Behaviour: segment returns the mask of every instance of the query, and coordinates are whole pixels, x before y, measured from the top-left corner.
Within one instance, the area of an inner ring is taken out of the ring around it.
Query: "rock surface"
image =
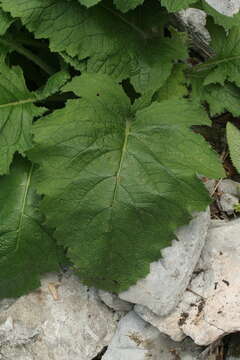
[[[131,287],[126,291],[119,294],[120,298],[133,303],[147,306],[150,310],[159,315],[164,316],[174,309],[181,298],[190,280],[193,271],[199,258],[204,245],[210,220],[209,209],[208,211],[198,214],[188,225],[181,228],[176,233],[178,241],[174,240],[171,247],[165,248],[162,252],[162,259],[150,265],[150,272],[147,277],[138,281],[137,284]]]
[[[240,0],[205,0],[209,5],[222,14],[228,16],[232,16],[240,11]]]
[[[109,343],[116,330],[119,318],[119,313],[114,313],[101,302],[95,290],[89,289],[85,286],[81,285],[79,281],[76,277],[72,276],[68,278],[64,276],[60,282],[56,274],[48,274],[43,278],[41,288],[38,290],[20,298],[4,311],[0,311],[0,360],[89,360],[96,356],[103,347]]]
[[[165,335],[160,333],[158,330],[145,322],[132,311],[128,313],[125,317],[120,320],[118,329],[102,360],[159,360],[172,360],[176,359],[187,360],[195,360],[202,350],[202,348],[195,345],[188,339],[182,343],[175,343]]]
[[[221,336],[234,332],[240,331],[240,284],[239,280],[240,266],[240,219],[228,222],[213,222],[208,234],[207,241],[196,269],[193,274],[192,280],[184,294],[182,300],[171,314],[165,317],[160,317],[153,313],[146,307],[135,306],[136,312],[149,322],[165,333],[169,335],[175,340],[180,340],[189,335],[198,345],[207,345],[215,341]]]
[[[114,310],[119,311],[127,312],[133,309],[133,304],[130,303],[120,299],[116,294],[113,294],[106,291],[100,290],[99,289],[98,294],[100,298],[106,305]]]

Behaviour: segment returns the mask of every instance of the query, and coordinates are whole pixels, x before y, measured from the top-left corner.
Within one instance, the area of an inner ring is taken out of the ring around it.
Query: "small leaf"
[[[180,99],[187,95],[188,93],[187,85],[186,84],[186,80],[184,72],[185,68],[186,68],[184,64],[176,64],[173,69],[173,70],[171,74],[163,86],[159,90],[156,95],[155,94],[154,100],[158,101],[167,100],[175,98],[176,99]]]
[[[44,227],[42,223],[43,219],[39,209],[39,205],[40,197],[36,195],[32,185],[33,166],[29,163],[18,157],[14,163],[11,169],[10,175],[0,177],[0,200],[1,204],[0,211],[0,298],[19,296],[33,289],[37,288],[40,284],[39,276],[45,272],[58,270],[57,253],[56,246],[50,234]]]
[[[239,129],[229,122],[227,124],[227,138],[230,154],[231,159],[233,163],[233,164],[239,173],[240,173],[240,133]]]

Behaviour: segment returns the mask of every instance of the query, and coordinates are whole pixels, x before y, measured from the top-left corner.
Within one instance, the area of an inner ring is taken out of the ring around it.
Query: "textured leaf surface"
[[[143,9],[144,17],[139,14],[137,10],[130,15],[120,13],[114,8],[103,5],[87,8],[82,6],[76,1],[68,2],[64,0],[31,0],[27,2],[23,0],[1,0],[4,10],[11,12],[14,17],[20,17],[24,25],[39,38],[49,38],[52,51],[62,52],[70,63],[80,68],[79,62],[85,61],[83,69],[88,72],[95,72],[106,73],[120,80],[132,77],[137,91],[142,92],[151,90],[153,86],[159,89],[170,74],[173,60],[187,58],[187,49],[180,34],[171,39],[166,39],[159,35],[149,33],[151,29],[156,24],[162,25],[168,18],[158,2],[146,2]],[[153,22],[153,13],[155,17]]]
[[[135,113],[121,87],[105,75],[82,75],[64,88],[75,92],[82,99],[70,100],[64,109],[59,110],[37,122],[34,129],[36,145],[29,155],[31,159],[39,164],[40,168],[36,174],[38,192],[45,195],[42,209],[46,215],[49,225],[57,228],[55,235],[59,243],[69,247],[69,255],[78,269],[81,278],[86,284],[117,292],[126,289],[149,272],[149,263],[159,258],[161,249],[170,244],[175,229],[190,219],[192,211],[204,209],[210,201],[204,187],[196,176],[197,172],[213,178],[222,176],[222,170],[216,156],[202,138],[190,130],[192,124],[209,124],[204,111],[184,100],[180,101],[175,100],[155,103],[147,107],[138,102],[140,110]]]
[[[171,74],[161,89],[160,88],[156,95],[155,100],[159,101],[173,99],[173,98],[177,99],[181,99],[182,98],[188,94],[188,90],[186,84],[186,79],[184,73],[185,65],[181,64],[178,64],[174,66],[174,67]]]
[[[175,12],[188,7],[197,1],[198,0],[161,0],[161,4],[166,7],[169,12]]]
[[[144,2],[144,0],[114,0],[114,3],[118,9],[122,11],[122,12],[126,12],[132,9],[136,8],[136,7]]]
[[[0,10],[0,35],[4,35],[7,30],[14,20],[12,19],[10,15],[6,13],[1,9]]]
[[[239,97],[240,99],[240,89],[235,85],[231,83],[226,82],[223,86],[219,84],[212,84],[205,86],[203,85],[206,73],[210,73],[208,71],[197,76],[192,77],[190,82],[192,91],[191,94],[192,101],[196,102],[207,103],[209,107],[211,117],[212,116],[219,115],[227,111],[233,114],[233,116],[239,116],[240,114]]]
[[[0,177],[0,281],[0,298],[19,296],[39,286],[40,285],[39,276],[44,272],[58,270],[56,251],[56,246],[49,234],[44,229],[42,225],[42,217],[39,211],[39,196],[36,195],[32,187],[32,178],[33,168],[31,164],[21,159],[17,159],[11,169],[10,175]]]
[[[227,124],[227,138],[230,154],[231,159],[238,172],[240,173],[240,133],[239,129],[229,122]]]
[[[102,0],[79,0],[80,3],[88,8],[89,7],[93,6],[100,2]]]
[[[225,84],[225,86],[221,86],[216,84],[204,87],[202,100],[206,101],[209,105],[210,111],[211,116],[216,116],[228,111],[237,117],[240,116],[240,105],[239,101],[240,97],[240,89],[232,84]]]
[[[240,27],[233,27],[227,34],[222,27],[210,23],[208,27],[212,38],[211,45],[216,54],[216,55],[204,64],[204,67],[211,69],[211,71],[206,78],[204,84],[206,85],[212,83],[219,83],[223,85],[226,80],[233,82],[235,82],[239,87],[240,83]]]
[[[13,156],[16,151],[23,153],[30,148],[32,143],[31,140],[32,136],[31,133],[31,129],[33,117],[42,114],[42,109],[36,107],[33,103],[35,101],[35,97],[26,87],[21,68],[16,67],[11,69],[3,64],[1,64],[0,67],[0,147],[1,151],[0,156],[0,174],[4,174],[8,173]]]
[[[41,108],[34,105],[35,102],[49,96],[58,90],[67,80],[69,75],[64,71],[54,74],[48,81],[44,89],[35,93],[29,91],[26,86],[22,71],[19,67],[10,68],[2,63],[0,66],[0,147],[1,151],[0,156],[0,174],[4,174],[8,173],[10,164],[11,164],[14,153],[18,152],[22,154],[32,146],[32,122],[34,117],[42,115],[44,109]]]

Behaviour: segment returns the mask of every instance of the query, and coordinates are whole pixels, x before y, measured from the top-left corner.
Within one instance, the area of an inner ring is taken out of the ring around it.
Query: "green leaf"
[[[187,49],[184,38],[180,35],[175,34],[171,39],[162,37],[163,25],[169,18],[158,2],[148,2],[141,9],[144,13],[144,17],[136,10],[130,14],[122,14],[113,7],[102,4],[88,9],[77,2],[68,2],[64,0],[31,0],[27,2],[23,0],[1,0],[2,7],[16,17],[20,17],[24,25],[33,32],[36,38],[49,38],[51,51],[62,53],[65,59],[77,68],[92,73],[106,73],[119,80],[131,77],[137,91],[142,92],[160,88],[168,77],[172,69],[173,61],[184,60],[187,56]],[[157,30],[157,34],[151,29],[158,23],[162,28]],[[149,18],[155,18],[153,23],[149,24]]]
[[[34,105],[35,102],[43,99],[58,91],[66,82],[69,76],[66,72],[63,71],[55,74],[51,77],[49,79],[45,87],[34,94],[27,89],[22,71],[19,67],[10,68],[2,63],[0,66],[0,147],[1,151],[0,156],[0,175],[9,173],[9,167],[12,161],[13,155],[17,152],[23,154],[32,147],[32,122],[34,118],[43,114],[44,108],[38,107]]]
[[[169,12],[176,12],[180,10],[184,9],[188,7],[194,3],[198,1],[196,0],[160,0],[162,5],[166,7]]]
[[[45,272],[58,270],[58,266],[56,252],[56,246],[52,238],[42,224],[42,217],[39,211],[39,202],[40,198],[36,194],[32,186],[33,165],[21,159],[16,159],[11,169],[10,175],[0,177],[0,200],[1,204],[0,211],[0,298],[19,296],[39,286],[40,285],[39,276]]]
[[[43,109],[37,107],[33,104],[36,99],[34,95],[26,87],[22,71],[18,66],[11,69],[4,64],[0,64],[0,147],[1,151],[0,158],[0,174],[4,174],[8,173],[10,164],[11,164],[14,153],[17,151],[22,154],[32,146],[32,136],[31,131],[32,121],[35,116],[39,116],[43,113]]]
[[[5,34],[5,33],[9,27],[13,22],[14,20],[10,15],[6,13],[1,9],[0,10],[0,34],[1,36]]]
[[[184,71],[187,67],[183,64],[176,64],[173,69],[171,74],[163,86],[159,90],[155,96],[153,100],[160,101],[172,99],[180,99],[188,95],[188,90],[186,84],[186,80],[185,76]]]
[[[140,105],[141,110],[134,112],[127,97],[120,86],[107,76],[98,74],[84,74],[64,87],[65,92],[71,90],[82,98],[69,101],[65,107],[36,122],[34,131],[36,145],[29,153],[29,157],[40,166],[36,174],[36,185],[39,193],[45,195],[42,208],[49,225],[56,228],[55,236],[60,244],[69,247],[69,256],[75,265],[82,280],[86,284],[117,292],[124,290],[148,273],[150,263],[159,258],[161,249],[169,245],[177,227],[188,222],[193,211],[204,210],[210,201],[208,195],[196,174],[203,174],[209,177],[222,177],[223,171],[216,155],[201,136],[189,129],[193,125],[209,124],[208,117],[202,109],[185,100],[172,100],[145,106]]]
[[[227,138],[230,154],[231,159],[233,163],[233,164],[239,173],[240,173],[240,133],[239,129],[229,122],[227,124]]]
[[[70,78],[70,74],[67,71],[63,70],[56,73],[49,78],[45,86],[41,89],[40,89],[36,92],[36,96],[37,100],[41,100],[45,99],[50,96],[60,91],[61,89],[66,83]]]
[[[101,1],[102,0],[78,0],[80,3],[88,8],[95,5]]]
[[[225,81],[235,82],[239,87],[240,83],[240,27],[233,27],[227,34],[222,27],[209,22],[208,27],[212,38],[211,45],[216,55],[206,62],[195,69],[199,70],[204,69],[208,69],[209,73],[206,77],[204,81],[204,86],[212,83],[219,83],[223,85]]]
[[[235,86],[231,84],[225,84],[224,87],[217,84],[213,84],[205,87],[203,91],[202,101],[206,101],[209,105],[210,111],[211,116],[219,115],[227,111],[233,114],[232,115],[237,117],[240,116],[240,108],[239,104],[240,94],[240,89]]]
[[[148,46],[143,53],[141,57],[138,61],[138,66],[137,64],[139,70],[136,75],[131,77],[131,81],[137,91],[143,94],[151,91],[152,93],[156,90],[163,86],[170,75],[172,70],[174,61],[177,59],[185,60],[188,56],[188,52],[186,46],[186,39],[184,33],[179,33],[172,31],[172,38],[163,38],[159,44],[159,39],[149,42]]]
[[[114,0],[114,3],[118,9],[122,11],[122,12],[126,12],[133,9],[142,4],[143,4],[144,0]]]

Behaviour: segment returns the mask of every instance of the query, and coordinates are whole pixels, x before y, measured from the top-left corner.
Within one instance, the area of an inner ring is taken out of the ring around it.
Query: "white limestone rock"
[[[135,307],[138,314],[162,331],[168,334],[175,340],[180,340],[185,336],[190,336],[196,344],[203,345],[207,345],[215,341],[221,336],[234,332],[240,331],[240,283],[239,279],[240,267],[240,218],[226,223],[213,222],[208,234],[207,241],[198,264],[191,281],[180,302],[174,311],[169,316],[161,317],[153,316],[151,312],[146,308]]]
[[[195,360],[202,350],[203,349],[192,343],[189,339],[180,344],[174,342],[168,337],[160,332],[149,324],[144,321],[132,311],[125,316],[119,323],[118,329],[112,341],[102,359],[103,360],[151,360],[168,360],[172,359],[191,360]]]
[[[219,191],[226,194],[230,194],[236,197],[240,198],[240,183],[238,182],[236,182],[230,179],[223,179],[223,180],[219,182],[218,188],[218,192]]]
[[[96,356],[104,346],[108,345],[116,330],[119,318],[119,313],[115,313],[105,306],[99,298],[96,291],[83,286],[74,275],[68,278],[64,276],[60,282],[56,274],[48,274],[42,280],[42,285],[40,289],[20,298],[4,311],[0,311],[0,359],[9,360],[17,359],[22,360],[89,360]]]
[[[240,0],[205,0],[208,4],[220,13],[227,16],[232,16],[240,11]]]
[[[133,304],[130,303],[120,299],[117,295],[106,291],[100,290],[99,289],[98,294],[100,298],[106,305],[114,310],[119,311],[127,312],[133,309]]]
[[[184,292],[190,280],[193,271],[197,263],[204,245],[210,220],[209,209],[205,212],[200,213],[194,217],[190,224],[179,229],[176,234],[178,240],[174,240],[171,247],[165,248],[162,252],[162,257],[158,262],[153,262],[150,266],[150,272],[146,278],[140,280],[126,291],[119,294],[120,298],[126,301],[146,306],[152,311],[159,315],[164,316],[171,312],[176,306],[181,299]]]
[[[233,214],[235,210],[235,206],[239,204],[239,198],[233,195],[229,194],[222,194],[220,198],[220,203],[222,210],[228,214],[228,215],[232,215]]]

